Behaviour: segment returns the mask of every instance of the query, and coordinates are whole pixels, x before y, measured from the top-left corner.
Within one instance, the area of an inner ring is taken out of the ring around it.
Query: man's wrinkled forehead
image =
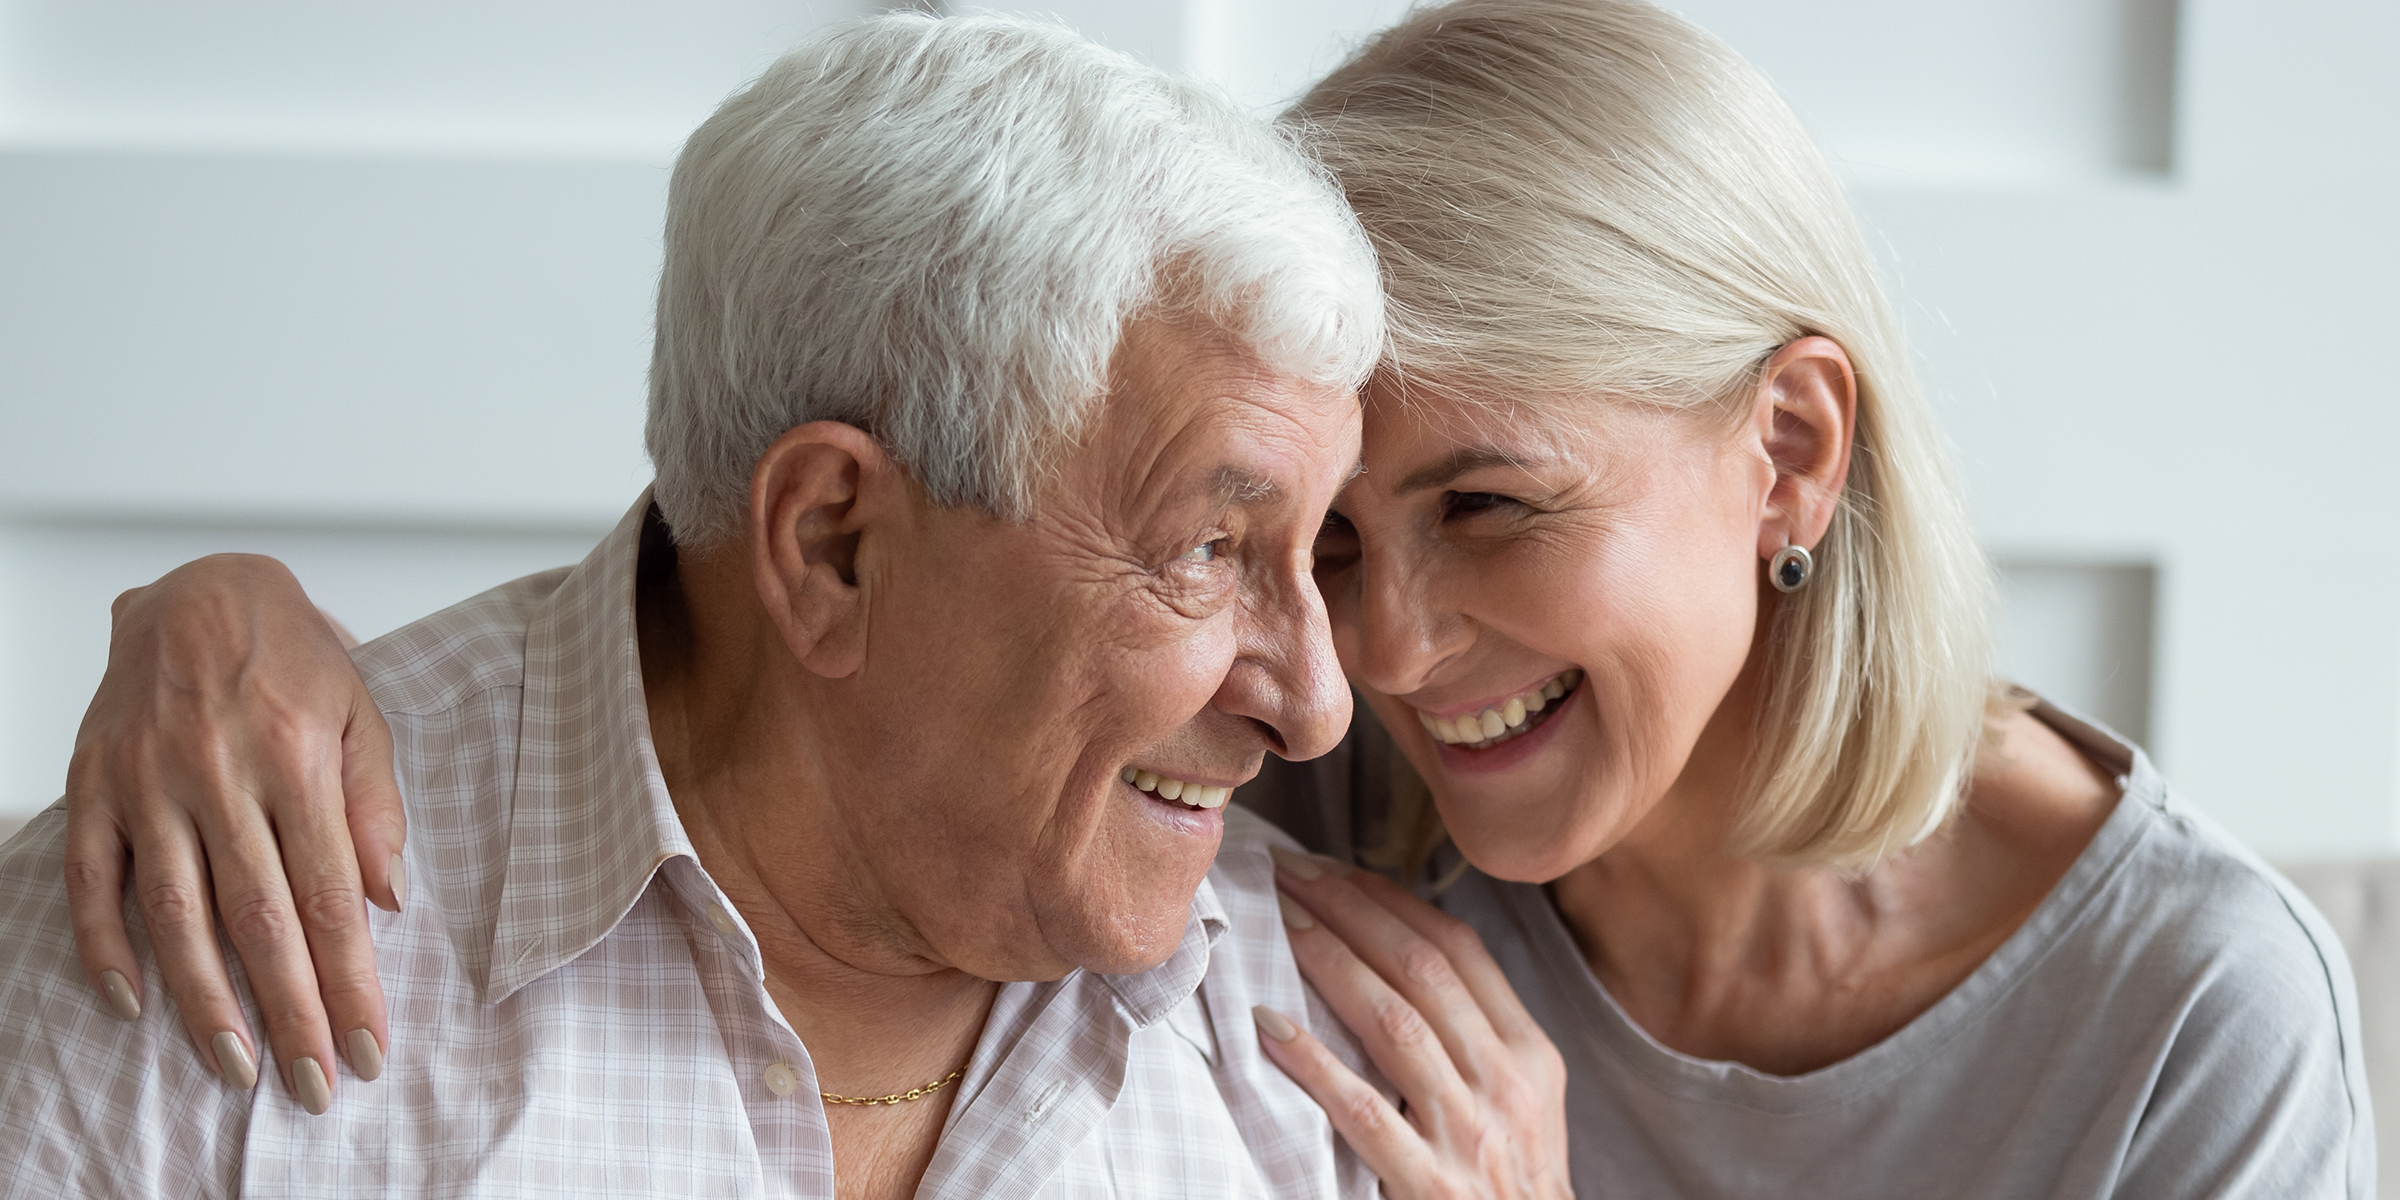
[[[1214,327],[1140,322],[1130,329],[1111,371],[1111,386],[1097,416],[1096,437],[1086,438],[1082,448],[1110,456],[1137,492],[1171,481],[1155,477],[1160,470],[1175,476],[1172,488],[1229,504],[1262,504],[1287,499],[1292,488],[1317,482],[1311,476],[1330,467],[1326,454],[1343,455],[1343,468],[1354,462],[1359,402],[1348,390],[1295,377],[1266,366],[1255,352]]]

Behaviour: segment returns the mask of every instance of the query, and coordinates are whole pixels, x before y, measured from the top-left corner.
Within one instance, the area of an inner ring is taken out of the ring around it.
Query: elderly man
[[[1201,92],[1040,25],[890,15],[802,47],[718,111],[684,148],[672,182],[647,433],[658,481],[582,565],[509,584],[366,647],[360,665],[392,727],[410,824],[405,905],[373,921],[389,1012],[330,1045],[279,1033],[268,1056],[203,1002],[174,1005],[209,1061],[184,1050],[169,1020],[107,1017],[166,1005],[117,976],[107,1001],[87,989],[66,936],[62,811],[43,814],[0,860],[0,1190],[10,1194],[834,1195],[1321,1194],[1373,1189],[1315,1105],[1260,1054],[1252,1006],[1285,1012],[1334,1041],[1283,946],[1263,826],[1222,806],[1267,754],[1315,756],[1341,735],[1349,711],[1308,570],[1320,516],[1358,458],[1357,384],[1381,344],[1372,256],[1337,195],[1286,144]],[[202,921],[148,896],[148,963],[218,953]]]

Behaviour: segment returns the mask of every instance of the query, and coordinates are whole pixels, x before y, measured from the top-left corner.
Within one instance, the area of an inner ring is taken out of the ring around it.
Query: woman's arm
[[[346,654],[345,642],[279,562],[254,555],[218,555],[196,561],[116,600],[107,672],[80,728],[68,778],[69,833],[64,865],[80,959],[121,1016],[136,1019],[145,989],[123,918],[127,854],[132,854],[132,883],[164,980],[197,1047],[231,1085],[247,1088],[258,1077],[256,1041],[237,1001],[214,929],[219,913],[241,959],[285,1085],[293,1087],[292,1062],[308,1056],[329,1068],[337,1047],[363,1080],[377,1076],[390,1041],[362,897],[395,912],[405,900],[405,820],[392,771],[389,731]]]
[[[1268,1054],[1326,1109],[1334,1125],[1394,1197],[1503,1196],[1571,1197],[1563,1061],[1470,927],[1424,903],[1380,875],[1277,850],[1277,883],[1284,891],[1287,934],[1304,975],[1359,1039],[1376,1065],[1403,1095],[1398,1110],[1309,1035],[1275,1013],[1258,1015]]]

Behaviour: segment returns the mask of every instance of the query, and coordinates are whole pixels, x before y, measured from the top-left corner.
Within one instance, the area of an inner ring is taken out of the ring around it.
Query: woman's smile
[[[1431,710],[1411,706],[1428,736],[1434,741],[1437,758],[1444,770],[1460,774],[1486,774],[1504,771],[1526,761],[1554,741],[1555,718],[1571,707],[1582,693],[1585,673],[1578,667],[1555,674],[1522,691],[1491,702]]]

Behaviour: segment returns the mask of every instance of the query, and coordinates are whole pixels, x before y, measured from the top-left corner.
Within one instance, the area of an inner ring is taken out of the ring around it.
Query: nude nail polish
[[[292,1065],[294,1091],[304,1109],[312,1115],[321,1115],[329,1110],[331,1098],[329,1082],[320,1064],[312,1056],[295,1059]]]
[[[362,1028],[351,1031],[346,1038],[350,1061],[355,1074],[363,1081],[373,1081],[379,1077],[383,1069],[383,1053],[370,1030]]]
[[[1270,854],[1279,869],[1303,881],[1315,881],[1323,876],[1323,863],[1311,856],[1290,850],[1280,846],[1270,846]]]
[[[394,900],[395,912],[402,911],[405,907],[407,886],[407,872],[404,860],[399,854],[394,854],[390,859],[389,874],[390,890]]]
[[[113,970],[102,972],[100,979],[103,992],[116,1014],[125,1021],[137,1021],[141,1014],[141,1006],[138,998],[123,975]]]
[[[1312,915],[1288,895],[1278,891],[1277,896],[1279,906],[1284,924],[1289,928],[1303,930],[1315,927],[1316,922]]]
[[[212,1040],[212,1047],[219,1064],[221,1074],[228,1085],[238,1090],[248,1091],[256,1087],[257,1071],[254,1060],[238,1035],[232,1031],[220,1031]]]
[[[1273,1040],[1279,1042],[1288,1042],[1297,1036],[1298,1030],[1291,1020],[1276,1010],[1261,1004],[1253,1008],[1253,1018],[1257,1026]]]

